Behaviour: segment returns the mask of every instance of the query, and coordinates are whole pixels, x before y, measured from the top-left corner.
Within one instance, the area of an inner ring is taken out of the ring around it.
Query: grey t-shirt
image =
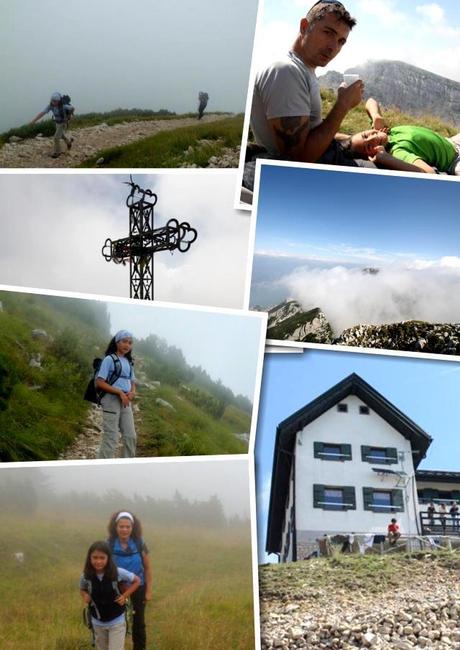
[[[321,111],[322,107],[319,84],[313,68],[309,67],[298,57],[293,52],[289,52],[284,58],[274,63],[257,74],[254,88],[251,115],[251,126],[256,142],[267,149],[271,155],[280,155],[267,120],[282,117],[309,116],[311,130],[322,122]]]

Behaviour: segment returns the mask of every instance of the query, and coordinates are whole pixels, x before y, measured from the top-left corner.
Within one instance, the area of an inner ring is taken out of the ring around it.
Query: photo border
[[[249,304],[252,281],[256,234],[258,215],[258,205],[260,188],[261,166],[286,167],[296,169],[315,169],[327,172],[359,174],[370,174],[379,177],[383,175],[401,178],[414,178],[428,182],[442,182],[459,183],[460,179],[453,176],[430,175],[413,172],[398,172],[390,170],[377,170],[366,168],[353,168],[313,163],[293,163],[289,161],[258,159],[256,163],[253,210],[250,228],[244,304],[244,309],[250,310]],[[450,361],[454,363],[460,362],[460,355],[446,355],[430,353],[390,350],[339,345],[301,342],[297,341],[288,341],[266,338],[267,346],[277,346],[290,348],[314,349],[346,352],[350,352],[409,357]]]
[[[255,371],[252,414],[247,455],[254,453],[262,379],[266,334],[267,313],[263,312],[256,312],[244,309],[213,307],[161,301],[155,301],[140,300],[115,296],[108,296],[101,294],[88,294],[80,292],[61,291],[0,284],[0,291],[16,293],[40,295],[87,300],[109,303],[111,302],[146,308],[156,307],[160,309],[173,310],[181,309],[185,311],[213,313],[231,316],[254,318],[260,321],[260,328]],[[81,462],[94,462],[95,459],[87,459]],[[33,467],[38,461],[31,461]],[[20,461],[18,465],[23,466],[24,462]]]

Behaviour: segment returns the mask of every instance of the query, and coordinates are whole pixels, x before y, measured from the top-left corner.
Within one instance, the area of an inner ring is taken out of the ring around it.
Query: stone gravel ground
[[[460,552],[431,553],[410,557],[353,556],[342,561],[321,559],[276,566],[264,566],[260,568],[261,632],[263,650],[271,648],[346,649],[363,648],[407,650],[417,649],[449,650],[460,649]]]
[[[196,118],[179,118],[168,120],[144,120],[122,123],[110,126],[104,123],[97,125],[69,131],[69,135],[75,139],[70,151],[66,151],[66,144],[61,142],[61,147],[66,152],[56,159],[52,159],[53,147],[53,137],[38,137],[5,144],[0,150],[0,167],[7,168],[67,168],[75,167],[104,149],[129,144],[160,132],[198,124]],[[206,114],[199,123],[212,122],[228,118],[229,114]]]

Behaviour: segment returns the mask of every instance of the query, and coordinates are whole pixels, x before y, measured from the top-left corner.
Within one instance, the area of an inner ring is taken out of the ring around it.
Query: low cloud
[[[435,3],[420,5],[416,7],[416,12],[428,20],[434,25],[439,25],[443,23],[445,15],[443,8],[439,4]]]
[[[391,265],[380,269],[377,274],[363,273],[361,268],[350,269],[339,265],[329,269],[319,268],[299,268],[280,280],[287,292],[288,297],[299,301],[306,310],[316,307],[321,308],[337,334],[349,327],[359,324],[383,324],[415,319],[445,323],[460,322],[460,257],[445,257],[436,261],[418,260],[407,265]]]
[[[405,14],[397,10],[395,0],[360,0],[359,5],[360,10],[365,13],[376,17],[380,23],[386,26],[393,26],[405,22],[407,18]]]

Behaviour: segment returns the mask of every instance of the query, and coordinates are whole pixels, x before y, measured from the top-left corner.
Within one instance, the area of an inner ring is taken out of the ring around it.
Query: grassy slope
[[[0,337],[2,341],[1,364],[6,372],[6,387],[13,389],[0,411],[0,458],[7,460],[28,460],[53,459],[72,441],[86,417],[87,405],[81,398],[85,386],[76,364],[57,355],[50,341],[33,339],[31,333],[34,328],[44,329],[55,338],[66,328],[78,333],[82,340],[98,341],[93,329],[75,321],[70,315],[57,312],[48,305],[34,300],[28,301],[28,295],[20,296],[14,295],[15,307],[11,304],[9,295],[4,293],[0,295],[5,308],[0,314]],[[29,356],[36,353],[42,354],[42,368],[29,368]],[[41,386],[41,390],[31,390],[31,386]],[[88,364],[92,352],[88,352]]]
[[[79,167],[93,167],[100,156],[104,158],[104,167],[127,168],[154,168],[177,167],[182,163],[195,164],[200,167],[206,166],[210,157],[219,154],[224,147],[235,147],[241,144],[243,121],[243,115],[208,123],[198,123],[193,126],[183,127],[170,131],[164,131],[131,144],[104,150],[83,162]],[[190,145],[194,147],[199,140],[209,140],[213,142],[197,149],[192,155],[184,155]]]
[[[443,136],[448,137],[456,134],[458,130],[452,125],[435,116],[429,115],[414,116],[408,113],[404,113],[395,107],[382,107],[384,116],[387,122],[390,127],[400,125],[410,125],[423,126],[431,129]],[[348,113],[340,128],[341,132],[351,134],[371,128],[371,124],[363,103]],[[335,102],[336,94],[333,90],[322,90],[321,94],[323,101],[323,116],[327,115]]]
[[[142,431],[140,431],[138,449],[140,454],[144,456],[190,455],[231,453],[247,453],[247,445],[235,437],[234,433],[249,432],[250,424],[249,416],[233,406],[227,407],[222,419],[216,419],[186,399],[185,394],[164,383],[158,389],[141,391],[142,398],[140,402],[142,417]],[[175,411],[155,403],[156,397],[167,401],[176,409]]]
[[[226,530],[220,532],[203,529],[164,528],[156,522],[144,525],[144,535],[150,550],[154,579],[153,601],[146,609],[148,649],[171,650],[178,648],[202,649],[206,648],[244,650],[253,648],[252,586],[249,539]],[[88,519],[84,521],[59,519],[53,515],[31,519],[10,518],[2,523],[8,531],[0,544],[0,561],[2,568],[0,583],[0,618],[2,622],[2,650],[16,650],[20,647],[36,650],[90,650],[89,633],[81,621],[82,605],[78,590],[78,582],[87,548],[94,540],[105,537],[104,522]],[[25,552],[25,564],[18,566],[11,556],[18,551]]]

